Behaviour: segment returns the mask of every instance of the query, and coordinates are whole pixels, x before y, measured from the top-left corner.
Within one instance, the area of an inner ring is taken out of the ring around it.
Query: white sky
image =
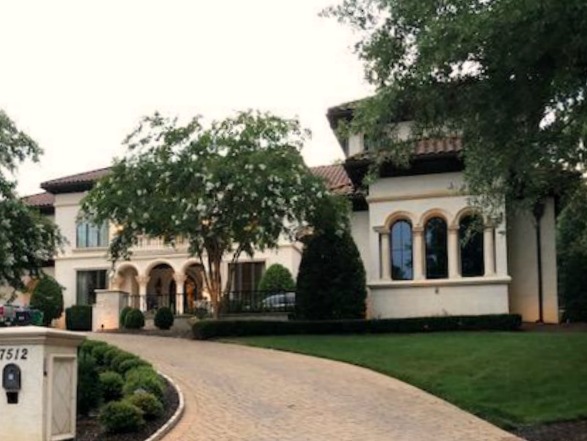
[[[339,0],[0,0],[0,105],[20,128],[37,140],[45,152],[39,165],[27,164],[20,168],[18,189],[21,195],[39,192],[39,184],[43,181],[110,165],[114,156],[123,154],[122,140],[136,125],[140,117],[158,110],[166,114],[184,117],[201,114],[208,118],[222,117],[236,110],[251,108],[272,111],[284,117],[298,116],[305,127],[312,129],[313,137],[302,152],[309,165],[329,164],[343,156],[325,118],[327,108],[368,94],[370,89],[364,81],[361,64],[351,50],[354,38],[350,30],[333,19],[319,18],[317,12]]]

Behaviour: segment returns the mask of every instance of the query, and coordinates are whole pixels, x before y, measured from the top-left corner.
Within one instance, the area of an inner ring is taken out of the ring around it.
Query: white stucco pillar
[[[451,279],[460,277],[459,258],[459,231],[458,227],[452,226],[448,228],[448,270],[449,278]]]
[[[422,280],[425,278],[424,271],[424,229],[421,227],[413,227],[413,272],[414,280]]]
[[[391,280],[391,269],[390,246],[389,233],[386,229],[380,233],[380,238],[381,260],[380,258],[381,266],[381,272],[380,272],[382,279],[387,280]]]
[[[145,312],[147,308],[146,296],[147,292],[147,286],[149,282],[150,276],[140,275],[136,276],[136,280],[139,286],[139,307],[141,311]]]
[[[491,276],[495,275],[495,256],[494,233],[494,227],[491,225],[486,225],[484,228],[484,270],[485,276]]]
[[[186,279],[186,275],[182,273],[177,273],[173,276],[176,283],[176,293],[175,306],[176,304],[175,313],[179,315],[184,313],[184,295],[185,297],[184,288],[184,284]]]

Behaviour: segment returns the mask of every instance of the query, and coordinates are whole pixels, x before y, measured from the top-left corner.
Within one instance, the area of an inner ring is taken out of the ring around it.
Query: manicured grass
[[[254,337],[230,339],[235,342],[308,354],[348,362],[378,371],[419,387],[487,420],[506,428],[511,428],[542,423],[587,418],[587,333],[543,333],[470,332],[398,335],[306,336]]]

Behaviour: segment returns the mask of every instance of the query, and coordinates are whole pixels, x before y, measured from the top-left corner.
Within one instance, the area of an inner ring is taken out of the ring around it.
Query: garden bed
[[[179,396],[175,388],[165,379],[166,389],[164,396],[164,407],[165,411],[163,415],[155,420],[149,421],[138,431],[133,433],[105,434],[101,428],[97,416],[78,417],[77,422],[77,434],[76,441],[143,441],[147,439],[172,418],[179,406]]]

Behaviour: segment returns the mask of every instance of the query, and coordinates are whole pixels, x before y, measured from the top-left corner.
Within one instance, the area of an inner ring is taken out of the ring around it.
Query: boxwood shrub
[[[143,391],[137,391],[126,398],[125,400],[141,409],[144,413],[144,418],[147,420],[155,419],[163,415],[164,411],[163,405],[157,397],[151,393]]]
[[[495,330],[510,331],[518,330],[521,325],[521,316],[517,314],[501,314],[499,315],[462,316],[441,316],[418,318],[357,320],[290,321],[234,320],[204,320],[195,323],[192,328],[194,338],[200,340],[222,337],[262,335],[311,334],[347,334],[370,333],[405,333],[451,331]]]
[[[142,329],[145,325],[145,320],[144,315],[142,311],[138,309],[131,309],[127,314],[125,318],[125,322],[124,326],[128,329]]]
[[[156,327],[162,330],[169,330],[173,325],[174,321],[174,317],[173,313],[169,307],[164,306],[157,309],[154,319],[154,323]]]
[[[99,415],[99,420],[104,430],[109,433],[119,433],[132,432],[136,431],[145,424],[143,416],[143,411],[136,406],[126,401],[113,401],[103,406]]]
[[[122,396],[122,391],[124,383],[124,379],[119,373],[111,371],[107,371],[100,374],[99,378],[103,396],[105,402],[108,402],[120,399]]]
[[[66,326],[67,330],[76,331],[92,331],[92,305],[73,305],[65,310]]]
[[[159,399],[163,399],[165,387],[165,384],[161,378],[152,368],[146,367],[138,367],[128,371],[125,375],[125,382],[123,388],[123,393],[125,396],[129,396],[135,393],[139,390],[147,391],[155,395]]]
[[[125,327],[126,317],[127,315],[133,308],[129,306],[125,306],[120,312],[119,317],[119,327],[123,328]]]

